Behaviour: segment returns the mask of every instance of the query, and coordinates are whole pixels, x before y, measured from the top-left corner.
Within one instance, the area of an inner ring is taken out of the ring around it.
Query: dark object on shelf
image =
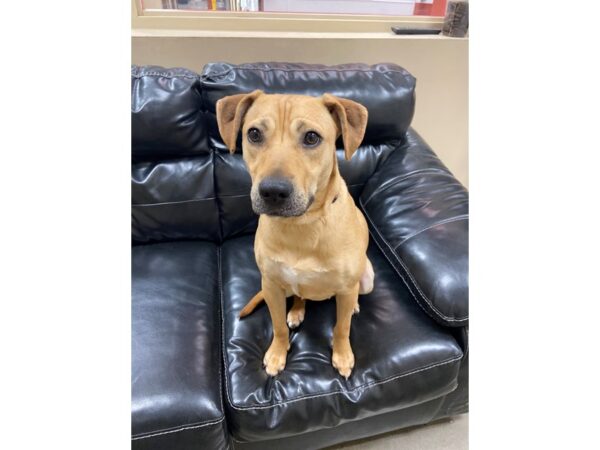
[[[468,410],[468,193],[410,125],[415,109],[415,77],[395,64],[329,66],[285,63],[228,64],[212,62],[199,75],[188,70],[157,67],[133,67],[131,104],[132,156],[132,291],[131,363],[132,449],[173,450],[299,450],[321,448],[463,413]],[[258,89],[273,93],[320,95],[328,91],[366,105],[370,116],[362,145],[350,161],[345,160],[342,147],[338,145],[339,170],[358,206],[365,213],[372,236],[368,251],[375,273],[374,292],[359,299],[361,311],[353,320],[351,336],[356,362],[352,376],[346,381],[332,368],[330,341],[336,314],[335,301],[307,302],[305,322],[293,333],[285,370],[274,378],[267,376],[261,364],[272,337],[269,313],[264,304],[243,322],[238,319],[239,311],[260,288],[261,276],[255,262],[253,243],[258,219],[252,209],[250,198],[251,179],[244,165],[241,148],[231,155],[219,135],[214,106],[220,98]]]
[[[468,34],[469,20],[469,3],[466,1],[450,1],[448,7],[444,21],[442,32],[445,36],[454,37],[464,37]]]
[[[425,29],[409,28],[397,26],[393,26],[391,29],[395,34],[400,35],[436,35],[440,34],[440,29]]]

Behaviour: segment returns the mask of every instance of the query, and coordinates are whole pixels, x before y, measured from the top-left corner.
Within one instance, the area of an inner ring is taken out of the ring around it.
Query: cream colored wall
[[[263,33],[259,35],[250,33],[220,33],[168,32],[135,30],[132,39],[132,63],[140,65],[151,64],[170,67],[181,66],[199,72],[208,61],[224,61],[235,63],[266,61],[278,61],[335,64],[354,62],[374,63],[383,62],[392,62],[403,66],[417,78],[417,95],[416,110],[413,125],[461,182],[468,187],[468,39],[455,39],[435,36],[431,37],[400,37],[384,33],[370,33],[361,35],[357,33]]]

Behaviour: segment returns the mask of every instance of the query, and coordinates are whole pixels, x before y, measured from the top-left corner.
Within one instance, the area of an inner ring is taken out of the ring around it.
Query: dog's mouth
[[[307,201],[305,196],[295,194],[291,196],[279,205],[273,205],[266,202],[258,195],[256,195],[254,191],[251,193],[252,207],[254,212],[259,215],[263,214],[274,217],[298,217],[304,215],[312,205],[314,201],[314,196],[310,195]]]

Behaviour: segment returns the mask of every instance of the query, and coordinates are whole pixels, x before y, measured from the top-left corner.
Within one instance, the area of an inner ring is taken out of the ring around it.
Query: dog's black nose
[[[284,203],[290,196],[293,192],[293,184],[285,179],[272,177],[270,178],[266,178],[261,181],[258,188],[259,193],[264,202],[272,206],[278,206]]]

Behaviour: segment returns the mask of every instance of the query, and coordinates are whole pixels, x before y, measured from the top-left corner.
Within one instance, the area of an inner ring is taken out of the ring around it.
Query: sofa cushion
[[[216,102],[222,97],[260,89],[267,93],[282,93],[318,96],[328,93],[359,102],[369,110],[369,117],[363,145],[374,144],[401,139],[409,127],[414,113],[415,93],[415,78],[403,68],[391,63],[371,65],[355,63],[331,66],[316,64],[299,64],[279,62],[257,63],[236,65],[222,62],[206,64],[201,74],[203,92],[207,116],[207,129],[211,147],[227,151],[218,131],[216,120]]]
[[[289,437],[253,442],[235,443],[235,450],[286,450],[329,449],[335,445],[335,449],[362,448],[358,443],[347,442],[372,437],[404,428],[426,424],[437,418],[437,414],[447,396],[434,399],[417,405],[355,421],[345,423],[333,428],[327,428]],[[413,450],[428,448],[444,449],[443,442],[438,442],[437,446],[412,447],[402,447],[382,444],[384,439],[374,440],[372,444],[367,444],[364,448],[376,449]],[[349,443],[346,445],[338,445],[342,443]]]
[[[468,193],[415,131],[409,130],[405,144],[395,151],[366,184],[360,198],[360,203],[370,228],[372,238],[393,266],[400,278],[404,281],[423,310],[440,323],[447,326],[461,327],[468,325]]]
[[[132,448],[197,448],[202,444],[206,448],[223,449],[229,446],[224,419],[221,391],[219,306],[217,300],[217,246],[202,242],[181,242],[136,246],[132,250]]]
[[[132,237],[136,243],[182,239],[199,239],[217,241],[221,239],[219,207],[215,194],[213,154],[159,161],[141,161],[132,163]]]
[[[255,263],[253,249],[253,235],[225,241],[220,251],[221,271],[220,290],[223,320],[223,356],[225,363],[225,392],[229,427],[235,438],[241,441],[254,441],[284,437],[325,428],[423,403],[455,390],[462,351],[450,332],[429,318],[414,301],[410,293],[381,253],[372,245],[368,252],[375,269],[375,290],[360,299],[361,313],[352,320],[351,339],[356,361],[352,376],[346,381],[331,365],[331,350],[329,345],[335,320],[335,305],[333,301],[307,302],[305,322],[290,334],[291,345],[285,370],[274,378],[268,376],[262,366],[263,356],[272,339],[272,327],[267,307],[263,304],[251,315],[243,319],[238,318],[239,311],[260,288],[260,275]]]
[[[132,154],[134,158],[144,159],[169,158],[181,156],[190,156],[209,152],[203,107],[201,96],[200,82],[198,74],[183,68],[166,69],[156,66],[133,66],[131,74],[132,90],[131,106],[132,120]]]
[[[132,233],[134,242],[139,243],[185,239],[200,239],[218,242],[255,231],[257,222],[249,201],[250,180],[240,152],[230,156],[221,139],[216,122],[215,103],[224,96],[259,88],[269,92],[285,92],[312,95],[328,92],[358,101],[369,108],[369,121],[364,141],[350,161],[345,161],[342,143],[338,141],[338,159],[341,174],[356,201],[365,184],[376,170],[403,141],[414,112],[414,78],[402,68],[394,64],[325,66],[312,64],[266,63],[236,65],[216,63],[206,66],[201,75],[182,68],[164,68],[156,66],[132,67],[131,77],[132,85],[131,111],[132,115]]]

